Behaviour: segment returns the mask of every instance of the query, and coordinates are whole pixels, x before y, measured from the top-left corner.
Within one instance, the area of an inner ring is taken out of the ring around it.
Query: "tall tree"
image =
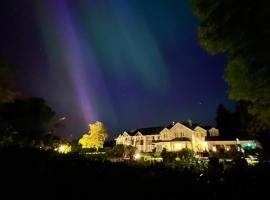
[[[228,110],[225,108],[223,104],[220,104],[217,109],[216,116],[216,121],[218,130],[219,128],[220,134],[221,136],[227,138],[225,137],[230,137],[234,136],[235,137],[233,133],[232,120],[232,113]]]
[[[228,83],[230,88],[229,97],[236,101],[243,100],[249,102],[249,112],[252,114],[266,126],[270,127],[270,25],[269,21],[270,17],[270,1],[268,0],[207,0],[191,0],[194,13],[199,17],[200,21],[199,32],[199,36],[201,44],[206,50],[212,54],[221,53],[225,53],[228,57],[228,64],[225,73],[225,79]]]
[[[13,101],[14,99],[17,95],[18,94],[16,90],[15,89],[15,80],[14,82],[15,76],[15,72],[14,67],[1,57],[0,58],[0,103],[9,102]]]
[[[241,101],[236,103],[235,110],[231,112],[221,104],[218,106],[216,114],[216,119],[217,127],[220,131],[221,137],[233,139],[232,138],[240,137],[244,137],[246,138],[250,136],[255,136],[254,131],[254,130],[251,126],[251,122],[253,121],[253,117],[247,112],[247,109],[248,103]]]
[[[236,105],[235,110],[232,114],[232,118],[236,133],[240,135],[251,134],[254,130],[252,126],[251,128],[251,122],[253,121],[253,117],[248,113],[248,109],[249,103],[242,101],[238,101],[240,102],[236,102]]]
[[[83,135],[81,139],[79,140],[79,144],[83,145],[82,146],[82,148],[95,148],[98,150],[99,148],[103,148],[103,145],[107,136],[108,136],[107,131],[103,123],[98,121],[93,124],[89,124],[89,128],[90,128],[89,132]]]
[[[48,132],[49,124],[55,113],[52,110],[46,103],[43,99],[39,98],[29,98],[27,99],[17,99],[13,102],[5,103],[0,104],[0,139],[11,138],[13,142],[28,143],[31,141],[38,140],[45,134]]]

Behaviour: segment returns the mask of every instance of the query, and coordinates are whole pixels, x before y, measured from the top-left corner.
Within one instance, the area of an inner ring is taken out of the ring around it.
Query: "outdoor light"
[[[137,160],[141,158],[141,155],[138,153],[136,153],[134,157],[135,157],[135,160]]]
[[[175,148],[179,150],[181,149],[182,145],[178,143],[176,145],[175,143]]]
[[[64,152],[65,148],[65,145],[60,145],[60,146],[58,150],[60,152]]]
[[[204,150],[207,150],[208,148],[208,143],[206,142],[203,143]]]
[[[69,153],[71,150],[71,146],[70,146],[66,144],[62,144],[62,146],[61,144],[58,148],[54,149],[60,153]]]

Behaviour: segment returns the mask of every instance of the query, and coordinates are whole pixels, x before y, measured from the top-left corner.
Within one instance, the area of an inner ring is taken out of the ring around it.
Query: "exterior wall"
[[[156,150],[157,152],[161,152],[165,147],[166,151],[178,151],[184,148],[187,148],[192,149],[192,145],[191,141],[181,141],[165,142],[161,142],[163,141],[160,142],[156,144],[155,143]]]
[[[194,151],[203,152],[201,151],[206,151],[208,150],[208,146],[206,142],[205,143],[205,138],[207,135],[207,131],[199,126],[194,129],[193,140],[192,139],[193,143],[193,147]]]

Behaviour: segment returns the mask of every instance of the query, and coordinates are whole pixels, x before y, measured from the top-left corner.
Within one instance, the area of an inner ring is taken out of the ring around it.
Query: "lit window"
[[[217,150],[216,146],[213,146],[212,149],[215,153]]]

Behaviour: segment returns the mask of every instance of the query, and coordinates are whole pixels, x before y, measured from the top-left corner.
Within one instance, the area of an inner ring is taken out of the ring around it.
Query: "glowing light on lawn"
[[[55,150],[60,153],[69,153],[71,150],[71,146],[67,145],[68,144],[65,144],[61,145],[57,148]]]

